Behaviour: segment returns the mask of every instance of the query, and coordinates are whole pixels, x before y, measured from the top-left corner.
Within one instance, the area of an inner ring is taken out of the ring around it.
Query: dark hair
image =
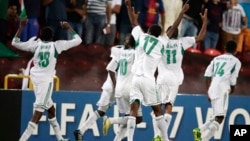
[[[161,30],[162,30],[160,26],[156,24],[155,24],[151,26],[150,26],[148,30],[148,32],[149,34],[154,36],[157,37],[161,34]]]
[[[228,41],[227,41],[225,49],[227,52],[231,53],[235,52],[237,45],[235,41],[231,40],[230,40]]]
[[[50,27],[44,27],[41,32],[41,40],[45,41],[49,41],[53,39],[54,32],[52,28]]]
[[[133,36],[131,34],[129,37],[129,43],[128,44],[133,47],[135,47],[135,40]]]
[[[179,32],[178,28],[175,28],[173,33],[171,37],[168,38],[172,38],[176,39],[178,36],[178,32]],[[167,30],[167,32],[173,27],[171,26],[169,26]]]

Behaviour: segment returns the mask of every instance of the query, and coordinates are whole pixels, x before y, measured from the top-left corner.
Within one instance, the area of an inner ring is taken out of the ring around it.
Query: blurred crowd
[[[13,38],[18,28],[20,18],[23,18],[22,15],[26,15],[28,19],[28,23],[21,37],[21,41],[25,41],[34,36],[39,36],[40,29],[45,26],[50,26],[54,31],[54,40],[69,39],[70,37],[60,26],[60,21],[68,21],[73,28],[83,39],[83,46],[87,47],[92,44],[102,45],[105,47],[109,47],[116,44],[123,44],[126,35],[131,32],[132,28],[130,24],[126,7],[124,3],[126,0],[0,0],[0,42],[5,44]],[[201,25],[200,13],[206,8],[208,9],[208,23],[206,36],[204,40],[195,47],[202,51],[210,48],[214,48],[223,51],[223,48],[226,41],[232,39],[238,42],[237,52],[240,53],[246,51],[250,51],[250,24],[247,19],[250,19],[250,0],[189,0],[190,8],[185,14],[179,27],[179,37],[188,36],[196,36],[199,32]],[[163,28],[164,33],[177,17],[183,5],[187,0],[132,0],[132,5],[134,6],[135,10],[140,12],[139,17],[139,22],[144,31],[146,32],[148,27],[153,24],[160,24]]]

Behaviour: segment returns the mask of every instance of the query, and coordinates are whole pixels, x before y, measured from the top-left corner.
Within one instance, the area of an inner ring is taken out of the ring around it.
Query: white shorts
[[[42,112],[44,112],[44,110],[48,110],[53,104],[52,98],[51,98],[53,90],[54,85],[53,82],[53,81],[48,82],[50,83],[34,84],[35,101],[34,106],[35,110]]]
[[[147,77],[141,76],[134,76],[132,82],[131,90],[130,95],[130,103],[134,102],[136,99],[140,100],[140,102],[146,106],[152,106],[157,105],[161,103],[160,99],[160,95],[157,93],[156,84],[154,79],[151,79]]]
[[[179,86],[180,85],[171,85],[163,84],[159,84],[158,83],[157,88],[159,95],[160,93],[161,99],[162,104],[165,104],[170,102],[173,106],[178,92]]]
[[[119,112],[122,114],[129,114],[130,112],[130,106],[129,97],[118,97],[120,98],[116,98],[116,103],[118,107]]]
[[[229,95],[230,94],[226,93],[224,95],[215,99],[213,99],[211,100],[211,104],[213,111],[213,115],[216,116],[225,116],[227,112],[228,107],[228,103]]]
[[[103,90],[97,103],[97,106],[101,107],[102,106],[109,106],[115,102],[114,94],[112,90],[107,89],[103,89]]]

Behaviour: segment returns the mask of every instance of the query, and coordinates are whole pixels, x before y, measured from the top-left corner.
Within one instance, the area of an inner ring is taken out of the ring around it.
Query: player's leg
[[[38,123],[42,115],[42,112],[36,111],[35,111],[32,117],[31,121],[29,121],[29,122],[26,129],[20,138],[19,141],[27,141],[34,131],[36,130],[37,126]]]
[[[128,116],[127,127],[127,137],[128,135],[127,140],[129,141],[133,141],[133,138],[136,125],[136,121],[137,113],[140,107],[140,100],[138,99],[134,99],[136,100],[132,100],[134,101],[132,102],[130,107],[131,107],[130,115]]]
[[[41,117],[43,112],[51,106],[52,105],[49,105],[48,101],[52,99],[47,99],[47,97],[51,97],[52,91],[53,87],[49,87],[52,86],[53,86],[53,84],[52,82],[41,85],[36,85],[35,81],[33,81],[34,87],[35,100],[34,105],[34,112],[32,117],[28,124],[27,128],[26,129],[19,140],[21,141],[25,141],[29,139],[29,138],[36,129],[37,127],[37,125]],[[46,92],[49,91],[49,93]]]
[[[143,100],[144,104],[151,107],[154,113],[155,117],[156,124],[158,127],[160,131],[160,133],[163,139],[163,141],[168,141],[167,131],[166,128],[166,124],[161,107],[161,97],[159,93],[157,92],[156,85],[155,81],[150,78],[144,77],[143,77],[141,82],[143,82],[142,85],[143,88],[141,88],[143,91]]]
[[[167,95],[165,96],[166,100],[162,102],[165,103],[165,111],[164,118],[167,124],[167,131],[168,131],[169,126],[171,122],[172,116],[172,111],[175,100],[178,92],[179,86],[178,84],[174,85],[168,86],[165,87],[167,94]]]
[[[227,111],[228,105],[228,95],[226,92],[226,94],[216,99],[213,99],[211,102],[214,113],[215,118],[214,119],[210,124],[208,128],[207,127],[208,132],[207,130],[206,134],[202,134],[202,140],[207,141],[211,139],[214,135],[215,133],[219,128],[219,126],[223,121]]]
[[[74,135],[76,140],[79,141],[77,140],[82,140],[82,137],[87,130],[88,128],[92,126],[94,122],[101,117],[103,117],[113,101],[114,97],[112,91],[108,90],[103,90],[103,91],[99,100],[97,103],[98,107],[99,108],[92,113],[90,115],[86,121],[81,127],[74,131]]]

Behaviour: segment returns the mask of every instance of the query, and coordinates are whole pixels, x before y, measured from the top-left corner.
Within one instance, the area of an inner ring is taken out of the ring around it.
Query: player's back
[[[120,50],[119,61],[118,65],[119,64],[117,72],[116,87],[115,93],[116,91],[116,97],[118,97],[122,96],[122,94],[126,93],[128,97],[129,95],[130,87],[133,76],[133,73],[131,71],[132,66],[134,62],[135,56],[135,50],[131,48],[129,49],[121,48]]]
[[[32,76],[41,78],[42,77],[45,81],[48,77],[48,79],[53,78],[53,77],[55,74],[55,68],[57,60],[57,54],[56,49],[54,46],[54,42],[44,42],[40,41],[38,42],[37,43],[37,47],[36,49],[33,57],[34,67],[31,68],[31,73],[30,71],[31,76],[32,78]]]
[[[136,72],[137,75],[143,75],[149,77],[154,77],[155,72],[158,65],[162,57],[162,52],[163,46],[162,42],[155,37],[147,34],[145,34],[139,37],[138,43],[139,43],[136,48],[137,57],[138,61],[136,67],[137,67]]]
[[[183,80],[184,77],[183,72],[181,66],[183,58],[184,50],[179,40],[169,40],[167,44],[164,47],[163,52],[162,50],[163,56],[163,57],[161,61],[158,66],[158,71],[157,84],[171,83],[174,84],[181,84]]]
[[[238,58],[237,58],[231,54],[225,54],[218,56],[213,59],[207,68],[205,72],[205,77],[212,77],[212,81],[209,90],[209,92],[214,94],[219,93],[228,89],[228,90],[230,89],[230,85],[235,85],[241,65],[241,63]]]

